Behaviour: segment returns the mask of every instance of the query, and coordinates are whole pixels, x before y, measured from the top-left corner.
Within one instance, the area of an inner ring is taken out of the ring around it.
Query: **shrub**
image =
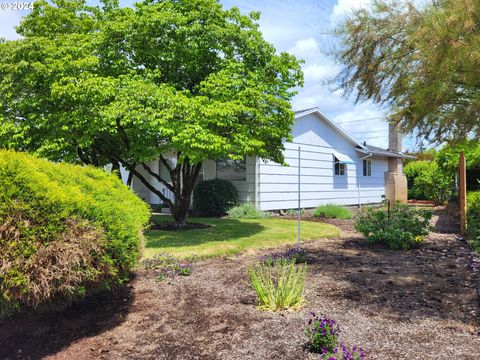
[[[270,217],[270,215],[268,212],[264,212],[257,209],[254,204],[247,202],[242,204],[234,207],[228,210],[228,214],[229,218],[236,219],[260,219]]]
[[[470,242],[473,248],[478,252],[480,252],[480,190],[475,192],[467,192],[467,229]]]
[[[434,162],[429,164],[431,165],[421,172],[415,180],[415,186],[426,196],[427,200],[433,200],[437,205],[441,205],[445,203],[449,200],[452,193],[453,177],[448,173],[444,171]]]
[[[379,208],[371,207],[363,207],[358,213],[356,217],[355,229],[364,235],[367,241],[374,243],[379,242],[384,243],[392,249],[407,249],[413,246],[421,244],[423,240],[423,236],[427,235],[430,229],[429,221],[432,215],[430,211],[414,209],[405,204],[397,203],[391,206],[390,213],[385,206]]]
[[[330,218],[339,219],[349,219],[352,217],[351,213],[346,207],[335,205],[328,204],[326,205],[322,205],[317,207],[314,211],[313,216],[318,217]]]
[[[299,307],[303,301],[303,292],[306,275],[306,264],[296,267],[293,261],[286,263],[275,263],[274,267],[263,263],[258,263],[247,268],[247,271],[253,288],[256,292],[258,297],[258,308],[265,310],[276,311],[284,309]]]
[[[212,179],[214,180],[209,180],[198,183],[194,190],[193,197],[193,207],[195,212],[202,216],[221,216],[227,213],[227,211],[238,204],[238,194],[236,189],[232,183],[228,181],[219,179]]]
[[[23,153],[0,151],[0,267],[0,318],[25,307],[35,307],[45,304],[64,304],[98,290],[107,289],[124,282],[129,278],[129,272],[139,256],[143,225],[148,222],[149,214],[148,206],[137,197],[116,177],[98,169],[67,164],[54,164]]]
[[[416,183],[416,179],[425,171],[431,166],[431,161],[412,161],[405,165],[404,170],[404,174],[406,175],[408,184],[408,199],[425,200],[429,200],[423,189],[419,188]]]

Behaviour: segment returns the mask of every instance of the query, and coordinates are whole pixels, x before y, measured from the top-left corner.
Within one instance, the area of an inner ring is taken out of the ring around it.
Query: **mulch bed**
[[[112,295],[105,295],[89,299],[60,314],[24,315],[0,323],[0,359],[38,359],[294,359],[320,359],[308,351],[303,328],[309,311],[327,314],[338,321],[342,328],[341,339],[350,346],[359,345],[367,351],[367,359],[478,359],[480,347],[479,306],[475,290],[474,275],[470,268],[471,255],[466,244],[451,233],[455,220],[446,211],[437,211],[434,220],[436,231],[429,236],[423,248],[407,251],[391,251],[381,246],[368,244],[353,230],[351,221],[341,221],[342,238],[312,241],[303,246],[307,252],[308,268],[305,306],[299,311],[272,313],[256,310],[255,295],[248,285],[245,273],[246,266],[261,254],[252,254],[226,259],[215,259],[196,263],[192,276],[168,278],[157,283],[154,271],[139,271],[129,287]]]

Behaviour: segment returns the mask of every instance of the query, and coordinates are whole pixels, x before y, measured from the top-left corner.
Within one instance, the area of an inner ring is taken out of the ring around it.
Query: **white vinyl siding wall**
[[[257,206],[262,210],[275,210],[296,208],[298,204],[298,147],[301,146],[301,208],[312,208],[322,204],[328,204],[351,205],[359,203],[358,178],[360,186],[360,203],[380,203],[385,192],[384,179],[384,174],[388,167],[387,158],[372,158],[372,177],[363,177],[363,163],[361,159],[364,155],[357,152],[354,145],[313,114],[297,119],[293,130],[294,142],[285,144],[285,161],[290,166],[284,166],[271,162],[257,161],[258,179]],[[333,152],[339,152],[351,158],[356,164],[346,164],[346,175],[334,175]],[[357,178],[357,168],[360,174]]]

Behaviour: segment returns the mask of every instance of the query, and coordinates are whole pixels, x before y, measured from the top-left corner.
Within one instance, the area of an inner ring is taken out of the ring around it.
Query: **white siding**
[[[232,183],[236,188],[239,194],[239,200],[242,201],[255,202],[255,158],[251,157],[246,157],[246,181],[232,181]],[[138,178],[134,177],[132,183],[132,188],[134,192],[146,202],[152,204],[159,204],[162,202],[159,197],[146,188],[145,186]],[[203,180],[208,180],[216,178],[216,163],[212,160],[206,160],[203,164]],[[167,196],[173,196],[170,191],[142,168],[138,167],[137,169],[149,182],[151,184],[162,191]],[[170,178],[167,170],[158,160],[147,163],[151,169],[157,173],[159,172],[164,179],[170,182]]]
[[[296,208],[298,204],[298,147],[301,146],[301,208],[311,208],[323,204],[334,204],[349,205],[361,203],[367,203],[380,202],[385,191],[384,180],[384,173],[388,167],[387,158],[372,157],[372,176],[364,177],[361,157],[366,156],[355,151],[355,145],[314,114],[311,114],[297,119],[292,132],[293,142],[285,144],[285,161],[290,166],[284,166],[270,162],[259,161],[257,165],[258,173],[257,206],[262,210],[274,210]],[[334,166],[333,155],[335,151],[350,157],[356,163],[347,165],[346,176],[334,176]],[[359,172],[359,182],[357,176],[357,168]]]

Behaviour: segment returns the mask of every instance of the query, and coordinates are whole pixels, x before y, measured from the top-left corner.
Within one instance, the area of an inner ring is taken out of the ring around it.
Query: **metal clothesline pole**
[[[301,186],[300,188],[301,182],[301,177],[300,179],[301,173],[300,167],[301,155],[301,148],[299,145],[298,150],[298,240],[297,242],[298,250],[300,250],[301,227],[301,196],[300,192]]]

